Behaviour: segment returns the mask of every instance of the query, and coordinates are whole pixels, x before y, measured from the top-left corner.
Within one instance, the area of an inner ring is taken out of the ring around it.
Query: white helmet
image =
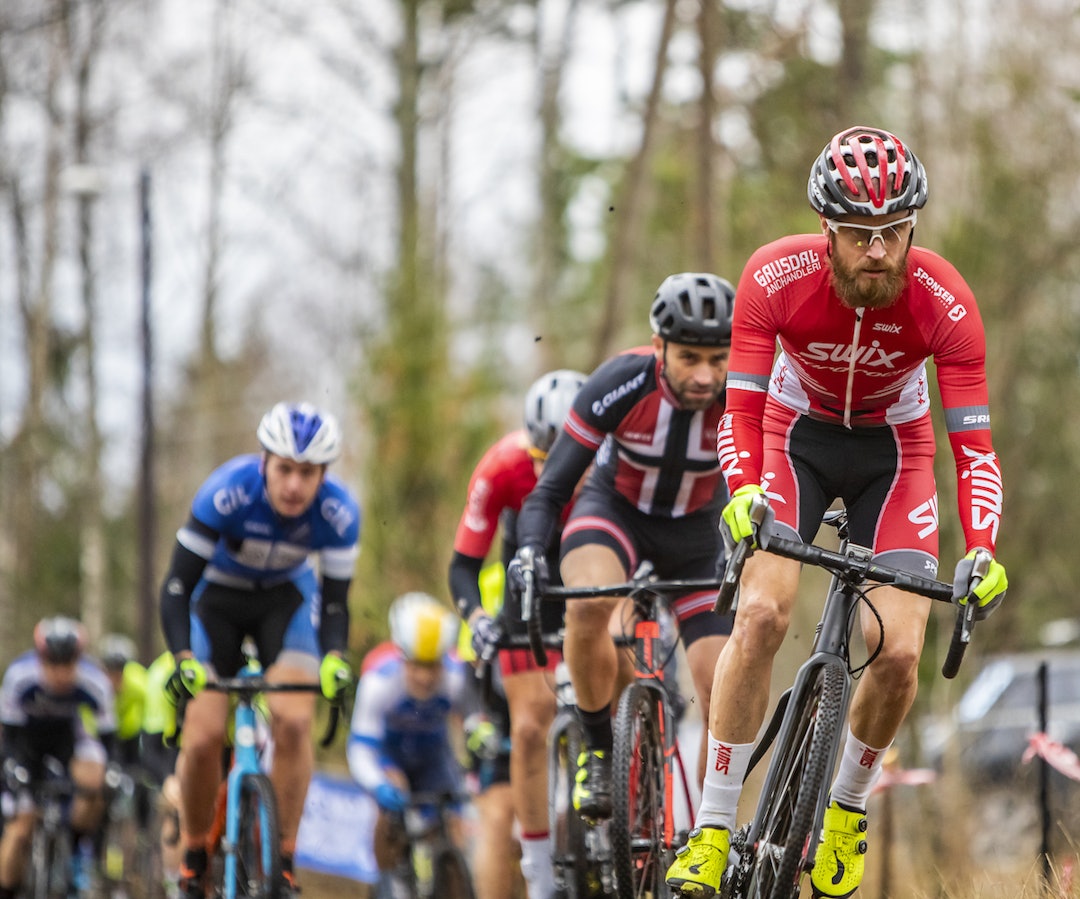
[[[588,376],[576,371],[563,369],[550,372],[537,379],[528,390],[525,401],[524,420],[530,443],[542,453],[548,453],[558,434],[578,392]]]
[[[337,420],[331,415],[322,412],[311,404],[305,402],[294,404],[279,402],[264,415],[258,427],[257,436],[262,448],[270,453],[299,462],[318,464],[329,464],[339,457],[341,449],[341,435]]]
[[[429,664],[439,661],[456,642],[460,625],[458,617],[430,594],[413,590],[400,596],[390,605],[389,616],[391,640],[410,661]]]

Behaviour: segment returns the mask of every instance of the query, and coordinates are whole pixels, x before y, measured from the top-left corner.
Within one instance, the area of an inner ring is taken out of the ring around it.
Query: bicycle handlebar
[[[249,703],[260,693],[289,693],[312,692],[321,694],[321,684],[308,682],[303,683],[271,682],[260,676],[239,676],[208,681],[203,690],[233,695]],[[330,712],[326,727],[319,741],[320,747],[326,748],[333,742],[339,726],[344,704],[344,695],[330,702]],[[183,725],[187,704],[192,697],[182,696],[176,707],[176,730],[169,745],[173,746],[178,745]]]
[[[755,497],[751,509],[751,519],[758,526],[757,539],[761,549],[780,556],[824,568],[847,580],[868,580],[892,586],[937,601],[957,603],[953,584],[876,563],[863,554],[846,554],[829,550],[819,546],[781,538],[761,528],[767,503],[765,497]],[[979,552],[973,567],[964,606],[959,604],[952,638],[941,670],[944,677],[950,680],[956,676],[973,630],[977,605],[973,592],[989,569],[990,553]],[[714,610],[722,614],[730,610],[745,561],[753,552],[753,540],[748,538],[738,543],[729,558],[722,586]],[[832,516],[826,520],[839,528],[845,524],[843,517]]]

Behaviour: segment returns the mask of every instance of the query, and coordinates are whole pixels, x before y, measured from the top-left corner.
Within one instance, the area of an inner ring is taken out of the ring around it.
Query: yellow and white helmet
[[[428,593],[414,591],[403,594],[392,602],[389,612],[389,620],[391,640],[410,661],[426,664],[437,662],[451,649],[457,639],[460,620],[450,609]]]

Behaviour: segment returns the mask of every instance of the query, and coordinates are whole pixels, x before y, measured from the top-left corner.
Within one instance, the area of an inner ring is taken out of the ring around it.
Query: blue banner
[[[379,877],[372,848],[373,832],[377,811],[374,801],[350,779],[316,773],[310,783],[298,835],[295,862],[298,867],[368,883],[375,883]]]

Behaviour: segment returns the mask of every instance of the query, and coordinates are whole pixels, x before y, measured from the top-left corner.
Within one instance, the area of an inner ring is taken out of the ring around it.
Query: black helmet
[[[843,215],[881,215],[922,208],[928,197],[927,177],[922,164],[900,139],[888,131],[856,125],[834,136],[812,165],[807,192],[810,203],[816,211],[830,219]]]
[[[668,276],[659,287],[650,312],[650,320],[654,333],[666,341],[700,346],[725,347],[730,345],[735,291],[728,281],[714,274],[706,273],[681,273]]]
[[[34,640],[36,652],[43,660],[56,664],[66,664],[76,661],[81,655],[85,647],[85,633],[81,624],[77,621],[66,617],[58,616],[42,619],[36,626],[34,632]]]

